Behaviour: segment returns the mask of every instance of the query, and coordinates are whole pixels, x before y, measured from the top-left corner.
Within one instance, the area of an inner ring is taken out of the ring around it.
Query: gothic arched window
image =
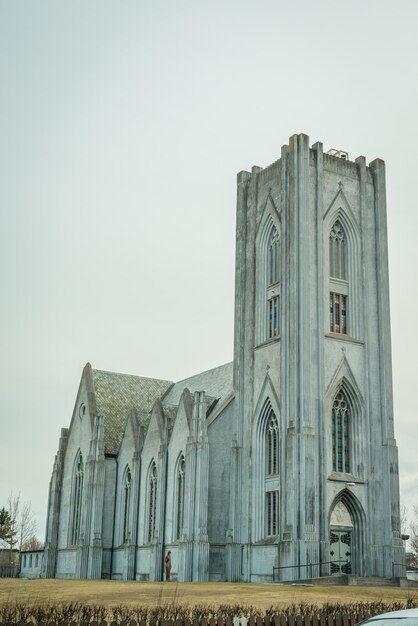
[[[346,261],[346,238],[344,230],[339,220],[337,220],[334,224],[331,230],[329,239],[330,261],[330,276],[336,278],[347,280]]]
[[[176,540],[179,540],[181,537],[182,530],[184,523],[184,506],[185,484],[185,459],[182,454],[177,465],[176,488],[177,493],[176,512]]]
[[[337,472],[346,473],[350,472],[350,454],[349,425],[350,416],[349,403],[342,389],[337,394],[333,403],[331,421],[332,443],[332,462],[333,470]]]
[[[337,219],[331,229],[329,239],[329,264],[330,286],[330,331],[341,334],[347,334],[347,296],[348,292],[347,269],[347,242],[345,232],[340,220]]]
[[[70,538],[70,542],[73,546],[79,542],[80,535],[82,500],[83,491],[84,469],[84,464],[81,452],[79,452],[75,462],[73,473],[73,487],[72,496],[71,515]]]
[[[280,257],[279,253],[280,243],[279,235],[277,229],[273,226],[269,239],[268,243],[267,256],[267,281],[268,285],[276,284],[279,280],[280,274]]]
[[[277,337],[280,331],[279,324],[279,313],[280,291],[279,280],[280,282],[280,240],[279,233],[274,225],[271,229],[267,242],[266,259],[266,284],[267,316],[267,338]]]
[[[130,521],[131,487],[132,479],[131,472],[129,467],[126,467],[124,474],[123,483],[122,506],[122,517],[123,525],[122,542],[125,543],[127,542],[130,536]]]
[[[255,421],[253,434],[254,438],[254,471],[253,528],[254,537],[255,541],[260,541],[266,538],[279,535],[279,510],[280,488],[280,441],[279,418],[272,406],[271,400],[267,398],[263,404],[259,416]]]
[[[154,460],[151,465],[149,473],[148,486],[148,529],[147,536],[148,542],[151,542],[155,536],[156,524],[157,502],[157,468]]]
[[[272,409],[270,407],[270,412],[266,436],[267,475],[272,476],[277,475],[279,470],[278,460],[279,448],[278,441],[279,437],[277,419]]]
[[[277,477],[279,470],[279,435],[277,419],[271,406],[268,411],[265,437],[266,443],[266,479],[270,478]],[[278,491],[275,485],[271,484],[266,480],[266,536],[273,536],[278,534]]]

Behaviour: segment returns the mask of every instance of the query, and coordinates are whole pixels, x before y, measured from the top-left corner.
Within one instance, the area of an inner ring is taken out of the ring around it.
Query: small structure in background
[[[29,550],[21,552],[20,571],[20,577],[32,579],[41,577],[41,572],[43,556],[43,549],[39,550]]]

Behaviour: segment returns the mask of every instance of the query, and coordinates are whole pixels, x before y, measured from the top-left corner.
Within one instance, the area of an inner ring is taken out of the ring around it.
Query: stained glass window
[[[334,401],[332,411],[332,452],[333,470],[339,472],[350,472],[349,437],[349,405],[342,390],[337,395]]]
[[[338,293],[332,292],[330,294],[330,331],[341,334],[347,334],[347,320],[346,318],[347,296]]]

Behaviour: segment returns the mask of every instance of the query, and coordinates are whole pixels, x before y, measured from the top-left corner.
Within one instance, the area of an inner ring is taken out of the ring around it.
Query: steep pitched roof
[[[221,399],[227,396],[233,389],[233,363],[231,362],[226,364],[201,373],[175,383],[168,391],[162,400],[164,406],[175,405],[176,407],[179,403],[181,395],[184,389],[188,388],[192,394],[195,391],[204,391],[207,395],[214,399]]]
[[[138,413],[147,414],[151,412],[154,402],[164,394],[173,383],[169,381],[116,373],[92,369],[94,391],[98,414],[104,417],[104,426],[105,453],[112,454],[118,453],[128,415],[133,410]]]

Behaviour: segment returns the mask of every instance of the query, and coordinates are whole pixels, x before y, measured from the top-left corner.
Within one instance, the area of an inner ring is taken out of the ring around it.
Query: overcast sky
[[[386,161],[390,266],[395,424],[400,456],[402,500],[410,507],[418,501],[417,413],[413,392],[417,387],[418,334],[415,325],[418,302],[416,233],[418,229],[418,49],[416,0],[303,0],[175,0],[0,0],[0,264],[2,297],[0,311],[1,418],[0,443],[0,508],[12,489],[31,501],[38,519],[38,534],[43,539],[49,480],[61,428],[69,425],[83,365],[88,361],[98,369],[177,380],[232,360],[236,173],[253,165],[266,166],[280,157],[280,148],[293,133],[307,132],[311,143],[322,140],[325,150],[336,148],[348,151],[351,159],[364,154],[368,162],[379,156]]]

